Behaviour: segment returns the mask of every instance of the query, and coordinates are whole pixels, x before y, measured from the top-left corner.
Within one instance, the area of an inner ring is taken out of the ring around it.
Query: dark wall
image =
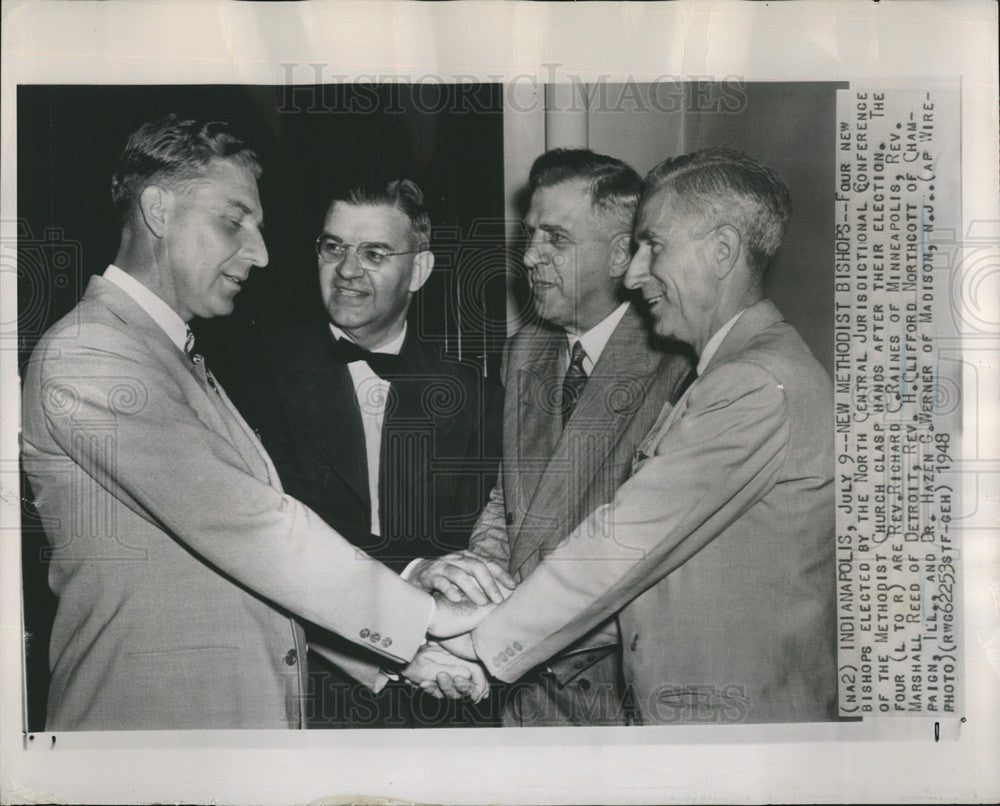
[[[804,339],[829,374],[833,375],[834,221],[836,122],[836,89],[844,84],[800,82],[796,83],[753,83],[744,85],[745,103],[738,111],[726,114],[698,111],[696,106],[685,118],[685,144],[687,151],[711,146],[741,149],[778,172],[789,188],[793,199],[793,216],[781,248],[766,278],[766,292]]]
[[[787,234],[767,278],[766,291],[831,375],[833,368],[834,235],[833,231],[836,154],[836,90],[847,84],[830,82],[728,82],[647,83],[631,87],[609,84],[601,91],[590,86],[593,97],[588,119],[590,147],[626,160],[644,174],[664,159],[703,148],[718,147],[741,150],[774,169],[789,186],[795,208]]]
[[[225,121],[259,152],[264,169],[260,186],[270,264],[250,276],[230,317],[192,323],[202,352],[224,385],[251,370],[255,336],[323,316],[316,279],[315,243],[331,194],[362,180],[413,179],[423,188],[433,225],[432,247],[437,257],[436,270],[411,307],[411,325],[456,356],[458,320],[461,315],[463,356],[497,370],[506,327],[503,267],[503,191],[502,94],[500,85],[452,86],[202,86],[19,86],[18,91],[18,257],[19,357],[22,367],[41,334],[79,300],[90,276],[103,271],[116,255],[121,229],[110,198],[110,177],[128,134],[143,122],[174,111],[181,116]],[[43,533],[31,507],[26,503],[22,523],[30,730],[42,730],[48,673],[46,655],[54,601],[47,588]]]

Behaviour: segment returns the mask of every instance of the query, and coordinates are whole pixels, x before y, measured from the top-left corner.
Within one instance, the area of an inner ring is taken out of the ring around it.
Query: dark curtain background
[[[331,195],[358,182],[410,177],[423,189],[433,224],[434,273],[411,307],[411,323],[425,339],[437,341],[448,354],[471,360],[494,375],[506,333],[502,93],[500,85],[196,86],[19,86],[18,91],[18,358],[22,368],[41,334],[79,300],[90,276],[102,272],[115,257],[121,228],[110,198],[110,177],[128,134],[143,122],[173,112],[185,117],[224,120],[258,152],[265,170],[260,183],[270,263],[250,276],[230,317],[192,323],[202,352],[224,385],[250,370],[255,336],[324,316],[319,300],[313,245]],[[48,678],[48,639],[55,603],[46,581],[45,539],[23,478],[22,535],[27,663],[29,731],[43,730]]]

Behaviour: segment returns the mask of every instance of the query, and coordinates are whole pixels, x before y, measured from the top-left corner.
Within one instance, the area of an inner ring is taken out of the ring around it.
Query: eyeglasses
[[[355,249],[358,261],[362,267],[368,270],[376,270],[383,266],[389,258],[400,255],[413,254],[425,251],[421,249],[393,252],[374,244],[349,244],[327,236],[318,237],[315,244],[317,254],[321,260],[327,263],[339,263],[344,260],[349,250]]]

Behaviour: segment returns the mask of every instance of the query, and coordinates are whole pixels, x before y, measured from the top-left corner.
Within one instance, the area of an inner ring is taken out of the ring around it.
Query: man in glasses
[[[283,489],[270,458],[206,366],[187,323],[194,319],[228,315],[250,270],[268,264],[257,181],[262,171],[255,153],[222,124],[167,117],[141,125],[129,138],[112,181],[112,196],[123,223],[115,263],[91,279],[81,302],[41,338],[26,371],[22,402],[23,464],[52,549],[49,581],[59,599],[50,646],[52,673],[46,726],[48,730],[304,728],[306,621],[342,636],[357,654],[356,672],[378,688],[382,663],[423,685],[436,686],[438,665],[426,662],[435,650],[419,650],[427,633],[446,636],[468,628],[467,609],[427,596],[357,549]],[[474,678],[482,674],[473,663],[465,672]]]
[[[539,321],[523,328],[508,344],[505,359],[504,447],[501,478],[479,520],[467,552],[415,564],[408,575],[429,590],[449,591],[464,584],[479,561],[503,564],[518,582],[528,578],[540,561],[596,507],[609,501],[626,477],[634,451],[665,404],[676,400],[691,369],[688,359],[653,343],[638,311],[623,295],[622,279],[631,259],[631,232],[642,183],[636,172],[622,161],[587,150],[554,149],[538,157],[529,174],[530,205],[525,222],[530,239],[524,255]],[[503,724],[515,726],[624,725],[625,715],[617,649],[617,627],[613,620],[594,629],[559,656],[527,673],[507,693]]]
[[[499,448],[499,397],[497,385],[487,384],[475,366],[443,358],[440,344],[406,320],[410,304],[430,275],[435,262],[430,247],[431,223],[420,188],[413,181],[398,179],[383,185],[357,186],[331,201],[316,242],[319,289],[328,318],[273,336],[263,346],[263,370],[242,402],[249,420],[257,425],[287,491],[306,503],[357,546],[399,572],[415,557],[433,557],[466,545],[474,522],[494,482]],[[487,703],[478,710],[411,697],[404,682],[391,684],[376,698],[315,656],[311,726],[363,727],[452,726],[486,721]],[[493,576],[513,584],[500,567],[483,568],[479,572],[488,593],[498,602],[502,594]],[[342,640],[337,648],[350,652]]]

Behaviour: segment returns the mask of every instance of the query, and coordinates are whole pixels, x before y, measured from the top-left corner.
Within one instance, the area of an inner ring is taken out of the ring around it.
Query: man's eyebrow
[[[244,215],[252,216],[254,214],[254,210],[238,199],[232,198],[227,198],[224,205],[229,208],[234,208],[240,211]],[[264,225],[263,216],[261,220],[257,225],[259,229],[263,229]]]
[[[538,227],[541,231],[552,233],[550,232],[564,233],[568,234],[570,232],[560,225],[554,224],[540,223]]]
[[[394,251],[395,247],[391,244],[387,242],[369,241],[365,241],[358,246],[374,247],[388,251]],[[331,240],[341,243],[345,243],[342,238],[341,238],[325,230],[318,236],[321,238],[328,238]]]

